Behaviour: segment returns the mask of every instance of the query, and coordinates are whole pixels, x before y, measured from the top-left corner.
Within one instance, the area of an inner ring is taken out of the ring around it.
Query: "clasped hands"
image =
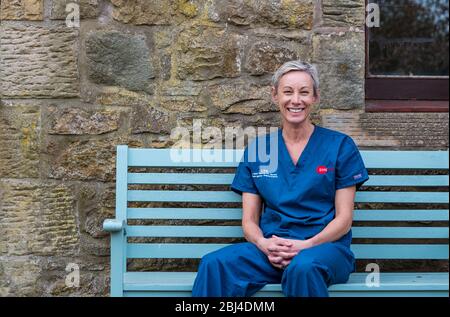
[[[286,268],[290,263],[293,258],[300,252],[305,249],[311,247],[311,246],[308,240],[298,240],[282,238],[275,235],[273,235],[269,238],[264,238],[263,242],[261,243],[262,251],[267,255],[268,259],[273,266],[277,268],[282,269]]]

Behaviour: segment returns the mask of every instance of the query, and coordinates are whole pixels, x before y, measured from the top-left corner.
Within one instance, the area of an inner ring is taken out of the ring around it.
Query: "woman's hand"
[[[278,268],[283,269],[288,266],[294,256],[295,257],[301,250],[311,247],[307,241],[287,239],[283,238],[274,235],[270,238],[267,239],[263,238],[259,244],[261,249],[267,256],[269,260],[273,266]]]

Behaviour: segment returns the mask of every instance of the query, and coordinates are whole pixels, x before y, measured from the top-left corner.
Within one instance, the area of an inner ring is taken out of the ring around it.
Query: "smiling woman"
[[[355,258],[350,248],[352,236],[351,230],[355,191],[369,178],[357,146],[349,136],[313,124],[310,120],[312,110],[319,100],[319,81],[316,66],[300,61],[292,61],[285,64],[274,74],[272,84],[272,98],[279,108],[282,119],[282,129],[260,137],[247,147],[231,186],[232,190],[243,196],[242,229],[247,242],[234,244],[205,255],[200,264],[192,292],[193,296],[251,296],[269,283],[281,283],[283,292],[287,296],[328,296],[328,287],[332,284],[345,283],[355,268]],[[261,166],[268,163],[249,159],[257,157],[253,151],[262,151],[270,152],[276,151],[277,155],[270,155],[271,159],[275,158],[277,169],[269,174],[261,173]],[[276,139],[276,148],[270,147],[272,139]]]

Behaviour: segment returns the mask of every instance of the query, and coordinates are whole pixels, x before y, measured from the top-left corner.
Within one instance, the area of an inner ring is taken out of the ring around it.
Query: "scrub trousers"
[[[288,266],[284,269],[275,268],[269,261],[266,255],[253,244],[248,242],[244,242],[231,245],[205,255],[201,260],[197,276],[194,283],[192,293],[193,297],[249,297],[269,283],[281,283],[283,294],[288,297],[328,297],[328,285],[347,282],[350,274],[355,270],[355,259],[351,250],[346,246],[338,242],[325,243],[302,251],[294,257]]]

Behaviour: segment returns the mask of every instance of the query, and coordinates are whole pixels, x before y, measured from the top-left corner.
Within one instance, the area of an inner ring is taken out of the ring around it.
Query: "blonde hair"
[[[280,67],[274,74],[272,78],[272,85],[277,91],[279,83],[282,76],[289,72],[294,71],[301,71],[305,72],[310,75],[313,81],[314,96],[318,96],[319,86],[320,84],[318,71],[316,65],[301,61],[302,60],[296,60],[287,62]]]

